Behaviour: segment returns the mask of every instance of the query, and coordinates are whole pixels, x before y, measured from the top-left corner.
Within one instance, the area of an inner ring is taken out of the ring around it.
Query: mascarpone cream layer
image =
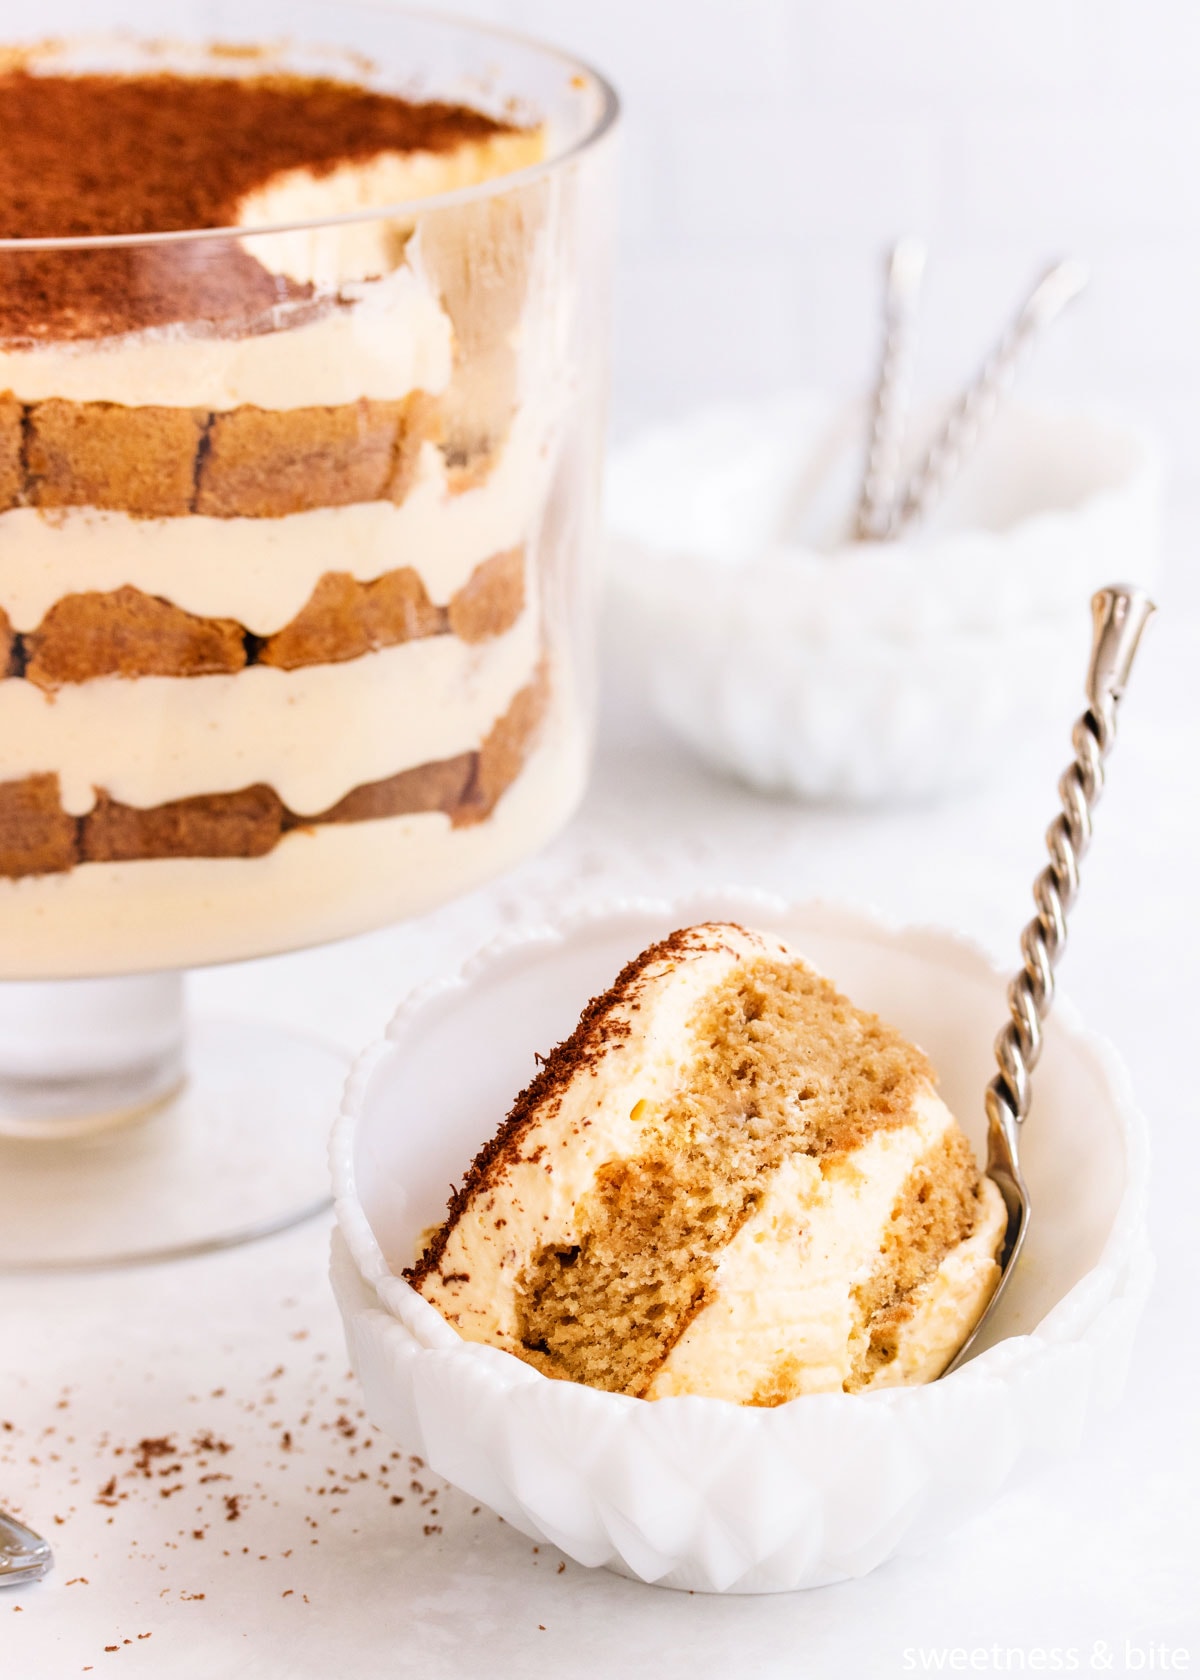
[[[566,821],[582,795],[586,777],[587,735],[582,718],[559,685],[537,749],[487,821],[455,830],[440,812],[294,831],[261,859],[162,859],[111,864],[88,863],[62,874],[0,881],[0,980],[110,975],[240,960],[342,938],[431,909],[507,869],[548,839]]]
[[[909,1124],[876,1133],[847,1159],[825,1164],[807,1157],[792,1157],[778,1168],[755,1214],[745,1223],[720,1258],[713,1294],[674,1346],[648,1391],[649,1399],[691,1392],[742,1402],[770,1387],[782,1364],[793,1359],[803,1369],[798,1386],[805,1393],[840,1392],[865,1339],[857,1323],[853,1291],[868,1280],[878,1262],[880,1236],[912,1170],[956,1122],[931,1087],[918,1098]],[[881,1368],[870,1387],[929,1380],[939,1375],[974,1324],[996,1281],[995,1247],[1004,1225],[995,1230],[992,1200],[984,1200],[985,1217],[972,1235],[953,1250],[919,1298],[903,1331],[904,1357]]]
[[[241,200],[237,217],[238,227],[278,226],[390,207],[463,189],[536,164],[545,155],[545,133],[539,128],[461,144],[449,152],[385,152],[366,162],[346,164],[319,176],[303,169],[283,172]],[[267,269],[298,281],[327,286],[386,272],[394,267],[414,224],[411,220],[379,218],[332,227],[300,228],[245,238],[244,245]]]
[[[20,507],[0,514],[0,605],[17,631],[32,632],[57,600],[69,594],[112,591],[128,584],[200,616],[232,618],[257,635],[271,635],[297,616],[325,572],[347,572],[364,583],[403,566],[418,572],[432,601],[445,605],[482,561],[529,538],[545,492],[551,463],[545,419],[525,409],[517,418],[502,456],[483,485],[452,495],[442,455],[432,443],[423,446],[415,480],[403,503],[367,502],[268,519],[191,517],[143,519],[85,508],[45,511]]]
[[[267,782],[298,815],[318,814],[358,786],[477,748],[520,688],[530,681],[542,651],[537,603],[531,603],[510,632],[474,647],[446,634],[379,650],[349,661],[291,670],[256,664],[234,674],[187,677],[106,677],[47,693],[23,679],[0,680],[0,782],[56,771],[64,809],[77,816],[91,810],[99,787],[121,802],[140,807]]]
[[[343,405],[360,399],[397,400],[416,390],[441,393],[450,380],[453,348],[452,324],[426,280],[404,265],[380,279],[343,286],[339,299],[308,319],[309,307],[280,306],[271,330],[244,337],[205,335],[188,326],[175,326],[95,340],[52,342],[33,348],[0,347],[0,389],[27,403],[57,398],[73,401],[227,410],[246,404],[268,409]]]

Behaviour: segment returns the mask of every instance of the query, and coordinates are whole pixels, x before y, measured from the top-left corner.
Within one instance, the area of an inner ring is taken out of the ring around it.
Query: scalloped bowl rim
[[[797,540],[766,547],[762,552],[782,560],[804,555],[820,562],[835,560],[841,565],[870,556],[893,563],[898,555],[916,561],[968,539],[984,548],[1003,547],[1037,527],[1066,525],[1147,484],[1158,486],[1165,470],[1160,446],[1152,429],[1119,417],[1104,408],[1070,409],[1031,403],[1012,404],[1012,409],[1120,441],[1130,451],[1126,470],[1072,504],[1042,508],[1019,516],[1003,530],[982,526],[959,526],[906,536],[885,543],[847,541],[824,549]],[[711,407],[675,421],[655,424],[623,447],[628,451],[650,437],[684,436],[700,418],[714,411]],[[608,521],[612,535],[658,554],[691,558],[684,549],[671,549],[639,537],[629,525]],[[722,572],[722,564],[695,556],[698,563]],[[816,391],[796,394],[822,396]]]

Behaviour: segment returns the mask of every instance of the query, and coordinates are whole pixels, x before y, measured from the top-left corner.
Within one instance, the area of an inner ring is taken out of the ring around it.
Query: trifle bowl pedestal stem
[[[0,1271],[39,1270],[134,1264],[210,1251],[253,1240],[306,1220],[328,1206],[325,1138],[348,1065],[344,1052],[318,1039],[271,1024],[237,1019],[187,1019],[182,975],[0,985]]]

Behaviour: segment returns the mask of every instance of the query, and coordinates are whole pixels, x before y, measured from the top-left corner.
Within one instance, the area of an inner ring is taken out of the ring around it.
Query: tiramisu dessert
[[[218,73],[62,73],[52,52],[7,58],[0,73],[0,240],[209,234],[59,249],[16,243],[0,249],[0,975],[22,978],[186,965],[335,937],[439,901],[506,865],[554,830],[579,795],[584,754],[577,696],[551,618],[578,539],[569,456],[571,264],[551,177],[526,171],[546,154],[545,132],[460,105],[416,102],[366,86],[273,73],[239,52]],[[361,215],[434,196],[429,210]],[[484,183],[495,189],[447,201],[436,197]]]
[[[628,964],[609,991],[589,1004],[571,1038],[553,1050],[450,1202],[449,1216],[406,1276],[465,1338],[507,1350],[551,1376],[645,1399],[689,1393],[770,1407],[807,1393],[864,1390],[936,1379],[971,1331],[995,1286],[1006,1215],[998,1190],[979,1173],[969,1143],[938,1094],[926,1055],[877,1017],[859,1010],[779,939],[731,924],[704,924],[675,933]]]

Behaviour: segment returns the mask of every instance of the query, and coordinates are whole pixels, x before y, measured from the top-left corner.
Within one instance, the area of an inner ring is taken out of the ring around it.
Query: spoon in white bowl
[[[1143,630],[1157,608],[1142,589],[1116,584],[1092,596],[1094,637],[1086,688],[1088,707],[1075,724],[1071,735],[1076,757],[1057,784],[1063,809],[1047,830],[1046,843],[1050,861],[1035,880],[1033,891],[1037,914],[1022,931],[1020,943],[1024,963],[1007,988],[1010,1018],[994,1042],[999,1071],[987,1087],[988,1151],[986,1174],[998,1187],[1007,1208],[1008,1220],[997,1285],[977,1325],[942,1375],[951,1373],[965,1361],[1004,1292],[1026,1238],[1031,1213],[1030,1197],[1020,1169],[1019,1138],[1031,1101],[1030,1077],[1042,1049],[1042,1026],[1054,999],[1054,970],[1067,941],[1066,917],[1078,893],[1080,864],[1092,836],[1092,813],[1104,786],[1104,764],[1115,740],[1116,716]]]
[[[1010,392],[1019,369],[1034,342],[1088,284],[1088,269],[1076,259],[1067,259],[1054,265],[1044,274],[947,417],[897,500],[891,505],[882,535],[894,541],[920,520],[924,520],[960,471]]]
[[[871,431],[855,520],[855,538],[859,541],[881,540],[887,536],[897,489],[914,353],[917,309],[927,253],[923,242],[912,236],[897,241],[890,254],[885,281],[884,330],[872,410]]]
[[[44,1539],[18,1520],[0,1510],[0,1587],[28,1584],[42,1578],[52,1568],[53,1558],[50,1547]]]

